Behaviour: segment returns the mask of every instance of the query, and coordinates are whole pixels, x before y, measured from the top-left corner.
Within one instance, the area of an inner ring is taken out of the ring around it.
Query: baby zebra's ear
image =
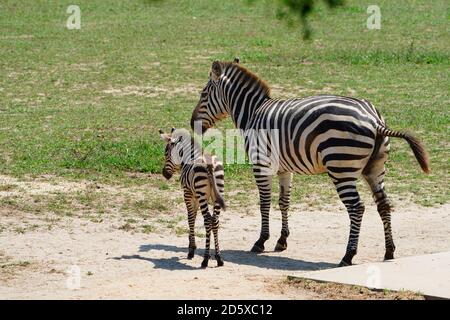
[[[240,62],[240,58],[239,57],[235,57],[233,62],[237,64],[241,63]]]
[[[167,144],[171,139],[171,137],[167,134],[165,134],[160,128],[159,132],[161,139],[165,141]]]

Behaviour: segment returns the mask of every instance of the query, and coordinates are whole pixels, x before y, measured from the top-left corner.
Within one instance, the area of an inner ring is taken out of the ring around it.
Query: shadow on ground
[[[111,259],[118,260],[140,260],[147,261],[153,264],[155,269],[179,270],[194,270],[198,269],[198,268],[182,263],[182,260],[185,260],[177,257],[167,258],[155,258],[143,257],[139,255],[123,255],[120,257],[115,257]]]
[[[303,271],[327,269],[337,267],[337,264],[322,262],[314,262],[299,260],[281,256],[275,256],[263,254],[257,254],[241,250],[222,250],[222,256],[225,263],[230,262],[235,264],[251,266],[268,269],[272,269],[294,271]],[[200,268],[186,264],[187,258],[174,257],[170,258],[158,258],[144,257],[140,255],[122,255],[124,256],[112,258],[116,260],[131,259],[145,260],[154,264],[154,268],[172,270],[195,270]],[[177,253],[182,253],[187,256],[188,249],[185,247],[180,247],[172,245],[152,244],[140,245],[139,252],[147,252],[155,250]],[[203,256],[203,250],[197,250],[195,254]],[[209,266],[215,266],[215,261],[211,261]],[[213,257],[214,252],[213,249],[211,252]]]

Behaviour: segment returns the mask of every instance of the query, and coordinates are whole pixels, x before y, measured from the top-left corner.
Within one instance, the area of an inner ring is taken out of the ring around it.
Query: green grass
[[[239,55],[243,64],[277,87],[284,88],[277,95],[331,93],[364,97],[376,104],[392,129],[407,129],[417,133],[423,140],[431,156],[432,175],[422,175],[405,141],[394,140],[388,166],[387,186],[391,193],[415,193],[415,201],[428,206],[449,201],[449,142],[450,26],[448,2],[444,0],[432,1],[377,1],[382,13],[382,30],[366,30],[366,9],[370,1],[346,1],[346,6],[331,11],[321,4],[311,16],[310,22],[313,32],[311,41],[303,42],[301,30],[275,18],[275,8],[265,6],[264,1],[249,5],[243,0],[148,1],[140,0],[77,0],[81,10],[81,30],[65,29],[67,7],[72,1],[18,1],[5,0],[0,3],[0,173],[17,176],[51,174],[72,179],[87,179],[125,185],[148,183],[146,179],[129,179],[129,172],[160,173],[163,159],[163,146],[157,133],[158,128],[187,127],[200,90],[206,83],[211,62],[215,59],[230,59]],[[322,196],[325,201],[334,192],[326,177],[297,177],[294,198],[304,198],[311,194]],[[227,190],[255,190],[251,171],[247,165],[230,166],[226,167]],[[154,204],[142,202],[128,205],[136,210],[154,208]],[[78,200],[88,206],[93,202],[89,194],[80,194]],[[218,128],[230,128],[233,124],[228,120],[219,124]],[[170,191],[166,184],[157,182],[160,189]],[[159,209],[164,211],[168,209],[163,203]]]

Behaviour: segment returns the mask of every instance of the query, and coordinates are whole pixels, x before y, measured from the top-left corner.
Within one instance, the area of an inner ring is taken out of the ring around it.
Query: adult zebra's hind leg
[[[262,253],[265,249],[264,245],[265,241],[269,239],[270,235],[269,230],[269,217],[271,201],[271,192],[272,176],[264,173],[265,168],[254,166],[253,170],[256,182],[258,187],[259,193],[260,202],[261,222],[261,230],[259,239],[255,243],[251,251],[257,253]]]
[[[275,247],[275,251],[282,251],[287,249],[287,239],[289,235],[288,218],[288,212],[290,201],[290,196],[292,177],[292,173],[287,172],[283,173],[279,173],[279,185],[280,189],[279,206],[281,211],[282,217],[282,224],[281,235],[277,242]]]
[[[374,200],[377,206],[377,210],[380,216],[383,223],[385,240],[385,254],[384,259],[387,260],[394,259],[394,255],[395,247],[393,239],[391,224],[391,206],[388,198],[385,192],[384,185],[384,177],[385,173],[384,160],[379,159],[380,164],[372,163],[368,170],[366,170],[363,174],[372,192]]]
[[[347,266],[352,264],[352,258],[356,255],[357,251],[360,229],[362,219],[365,208],[363,203],[361,202],[359,194],[356,188],[356,178],[345,178],[334,181],[335,186],[341,200],[345,206],[349,215],[350,221],[350,230],[346,252],[339,265],[340,266]]]

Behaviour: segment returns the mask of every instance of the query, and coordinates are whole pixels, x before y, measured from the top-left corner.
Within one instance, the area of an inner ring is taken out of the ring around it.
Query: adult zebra
[[[384,189],[385,164],[389,149],[389,137],[397,137],[404,138],[410,146],[423,171],[429,173],[429,163],[428,156],[420,141],[409,134],[388,129],[381,115],[368,101],[354,98],[330,95],[321,95],[298,99],[279,100],[270,98],[270,90],[265,82],[239,64],[239,60],[235,58],[234,62],[213,62],[208,83],[202,91],[199,102],[192,114],[191,127],[198,133],[203,133],[217,121],[230,115],[236,127],[242,130],[245,136],[245,146],[247,153],[254,148],[250,132],[274,129],[279,131],[276,141],[269,137],[265,138],[270,150],[274,144],[279,144],[278,165],[277,173],[279,177],[280,192],[279,203],[282,215],[282,229],[275,250],[286,250],[289,233],[287,212],[289,207],[292,173],[309,174],[327,173],[334,183],[340,198],[346,207],[350,218],[350,231],[346,252],[340,263],[341,266],[350,265],[357,249],[360,228],[364,207],[356,188],[356,181],[362,175],[370,187],[384,226],[385,242],[385,259],[393,259],[395,249],[391,228],[391,208]],[[259,191],[262,222],[260,236],[252,248],[252,252],[263,252],[265,241],[269,238],[269,217],[272,175],[267,170],[268,162],[257,160],[265,157],[255,157],[252,161],[254,174]]]

